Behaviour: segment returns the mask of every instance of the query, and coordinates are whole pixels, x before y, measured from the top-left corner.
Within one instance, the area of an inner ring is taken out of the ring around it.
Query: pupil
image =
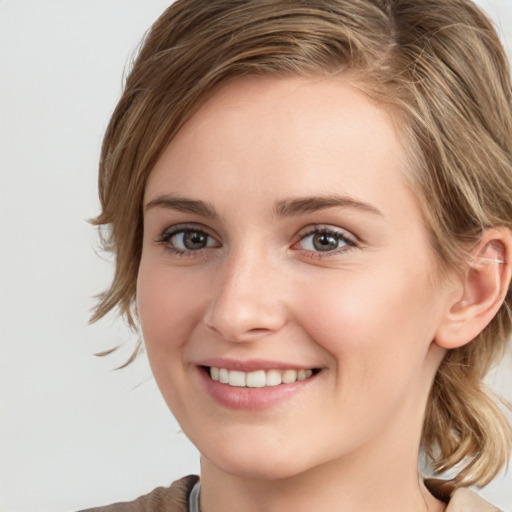
[[[184,244],[187,249],[200,249],[206,247],[207,238],[205,234],[198,232],[186,232],[184,235]]]
[[[337,248],[338,244],[338,240],[332,235],[325,233],[321,233],[315,235],[313,239],[313,244],[315,248],[320,251],[327,251],[332,250]]]

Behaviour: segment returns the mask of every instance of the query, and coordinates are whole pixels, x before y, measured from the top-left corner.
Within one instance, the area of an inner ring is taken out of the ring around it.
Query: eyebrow
[[[305,197],[299,198],[281,200],[276,203],[274,207],[274,214],[280,217],[296,216],[298,215],[312,213],[326,209],[336,207],[351,208],[365,211],[376,215],[383,216],[382,212],[372,205],[347,196],[334,194],[335,195]],[[202,201],[174,195],[170,194],[166,194],[157,197],[149,202],[145,206],[145,211],[156,208],[160,208],[195,214],[208,218],[214,219],[218,219],[219,215],[211,204]]]
[[[302,198],[288,199],[277,202],[274,208],[274,213],[281,217],[291,216],[311,213],[329,208],[338,207],[351,208],[361,210],[384,217],[381,211],[372,205],[355,199],[348,196],[333,194],[335,195],[306,197]]]
[[[213,206],[202,201],[171,195],[161,195],[152,200],[145,205],[145,211],[156,208],[160,208],[195,214],[205,217],[215,219],[219,217]]]

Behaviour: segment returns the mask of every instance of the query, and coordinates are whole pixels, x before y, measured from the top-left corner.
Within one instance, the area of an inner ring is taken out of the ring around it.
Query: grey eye
[[[345,246],[349,245],[342,235],[326,231],[318,231],[305,236],[300,242],[300,247],[305,250],[310,251],[326,252],[335,250]]]
[[[214,239],[206,233],[196,230],[184,230],[174,234],[170,239],[172,246],[177,249],[190,251],[194,251],[209,247],[215,246],[216,244]]]

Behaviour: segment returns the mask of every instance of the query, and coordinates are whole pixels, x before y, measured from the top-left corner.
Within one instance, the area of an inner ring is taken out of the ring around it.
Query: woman
[[[130,503],[114,505],[107,510],[282,510],[419,511],[496,510],[465,488],[490,482],[509,457],[512,436],[504,415],[483,389],[482,378],[503,353],[510,333],[509,301],[512,206],[512,98],[507,59],[489,20],[467,0],[207,0],[178,0],[156,21],[145,40],[105,135],[100,172],[101,213],[96,223],[107,228],[106,242],[116,256],[116,273],[95,314],[96,321],[116,306],[133,326],[140,324],[152,370],[163,396],[184,431],[201,452],[201,483],[191,476]],[[452,481],[423,480],[416,470],[420,448],[431,457],[435,472],[457,467]]]

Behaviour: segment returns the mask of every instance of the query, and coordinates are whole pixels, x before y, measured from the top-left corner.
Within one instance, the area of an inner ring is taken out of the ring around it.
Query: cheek
[[[310,280],[307,287],[308,293],[301,293],[297,290],[294,296],[301,297],[300,310],[296,315],[302,318],[302,325],[310,337],[332,355],[337,365],[341,366],[340,379],[358,381],[366,386],[377,385],[401,375],[406,371],[413,375],[422,365],[435,332],[434,300],[427,272],[419,272],[405,264],[393,266],[382,265],[380,271],[366,271],[340,272],[325,278]]]
[[[187,367],[185,355],[185,347],[200,316],[201,305],[199,300],[200,280],[179,278],[182,273],[175,272],[160,262],[142,258],[137,281],[137,308],[148,359],[156,382],[166,403],[177,419],[181,422],[185,411],[189,410],[195,398],[190,396],[187,384]]]
[[[151,359],[152,352],[158,352],[162,354],[176,350],[184,344],[201,308],[198,293],[200,286],[200,279],[185,279],[179,276],[184,274],[173,272],[168,268],[162,268],[162,264],[143,258],[139,270],[137,284],[137,310],[148,353]]]

